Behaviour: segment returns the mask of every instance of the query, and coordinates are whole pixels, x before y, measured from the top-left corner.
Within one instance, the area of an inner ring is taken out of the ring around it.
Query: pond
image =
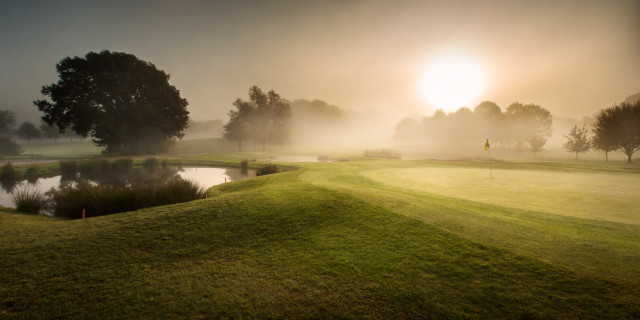
[[[212,186],[228,182],[244,180],[256,176],[256,169],[249,169],[243,173],[241,169],[237,168],[196,167],[184,167],[176,172],[182,178],[196,182],[202,188],[207,189]],[[30,183],[25,180],[17,181],[15,185],[0,184],[0,206],[14,208],[14,205],[11,192],[26,188],[35,189],[43,193],[53,188],[58,188],[61,183],[61,175],[52,177],[39,179],[34,183]],[[98,183],[95,179],[91,181]],[[97,180],[103,181],[101,178]]]

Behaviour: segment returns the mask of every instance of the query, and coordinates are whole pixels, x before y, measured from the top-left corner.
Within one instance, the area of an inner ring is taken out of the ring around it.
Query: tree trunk
[[[576,152],[576,154],[575,159],[578,160],[578,152]]]
[[[631,152],[627,154],[628,156],[627,163],[629,163],[629,165],[632,161],[632,154]]]
[[[608,151],[605,151],[605,158],[608,163]]]

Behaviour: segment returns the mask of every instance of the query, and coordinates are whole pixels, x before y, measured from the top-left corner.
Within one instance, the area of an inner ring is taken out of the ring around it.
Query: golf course
[[[248,318],[431,319],[640,319],[640,166],[636,163],[589,161],[492,162],[476,161],[398,160],[353,157],[344,162],[286,163],[291,170],[211,187],[206,199],[80,220],[25,214],[4,208],[0,214],[0,319],[130,319],[244,319]],[[165,156],[171,162],[235,166],[246,154]]]

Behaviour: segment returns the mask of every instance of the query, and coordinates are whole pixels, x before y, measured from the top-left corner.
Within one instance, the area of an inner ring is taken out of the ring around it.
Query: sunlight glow
[[[426,99],[430,106],[448,112],[452,112],[462,107],[468,107],[473,108],[470,104],[481,95],[485,88],[487,80],[486,73],[481,64],[468,57],[452,55],[448,55],[436,59],[431,62],[425,70],[419,84],[419,90],[422,97]]]

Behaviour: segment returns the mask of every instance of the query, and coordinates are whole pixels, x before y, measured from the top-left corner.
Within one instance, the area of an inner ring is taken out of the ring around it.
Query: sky
[[[0,1],[0,108],[15,111],[19,120],[37,120],[40,114],[31,101],[44,98],[40,93],[41,86],[57,81],[56,63],[66,56],[84,56],[87,52],[107,50],[131,53],[172,75],[170,81],[189,102],[188,110],[194,120],[228,119],[226,115],[236,98],[246,99],[249,87],[254,84],[266,90],[273,89],[286,99],[319,99],[342,108],[364,113],[383,114],[395,119],[413,115],[430,115],[439,107],[425,97],[419,86],[428,66],[442,57],[465,56],[484,70],[485,80],[481,92],[468,103],[471,108],[485,100],[494,101],[504,109],[513,102],[534,103],[543,106],[557,116],[580,118],[594,113],[640,91],[640,1],[541,0],[483,1],[203,1]]]

